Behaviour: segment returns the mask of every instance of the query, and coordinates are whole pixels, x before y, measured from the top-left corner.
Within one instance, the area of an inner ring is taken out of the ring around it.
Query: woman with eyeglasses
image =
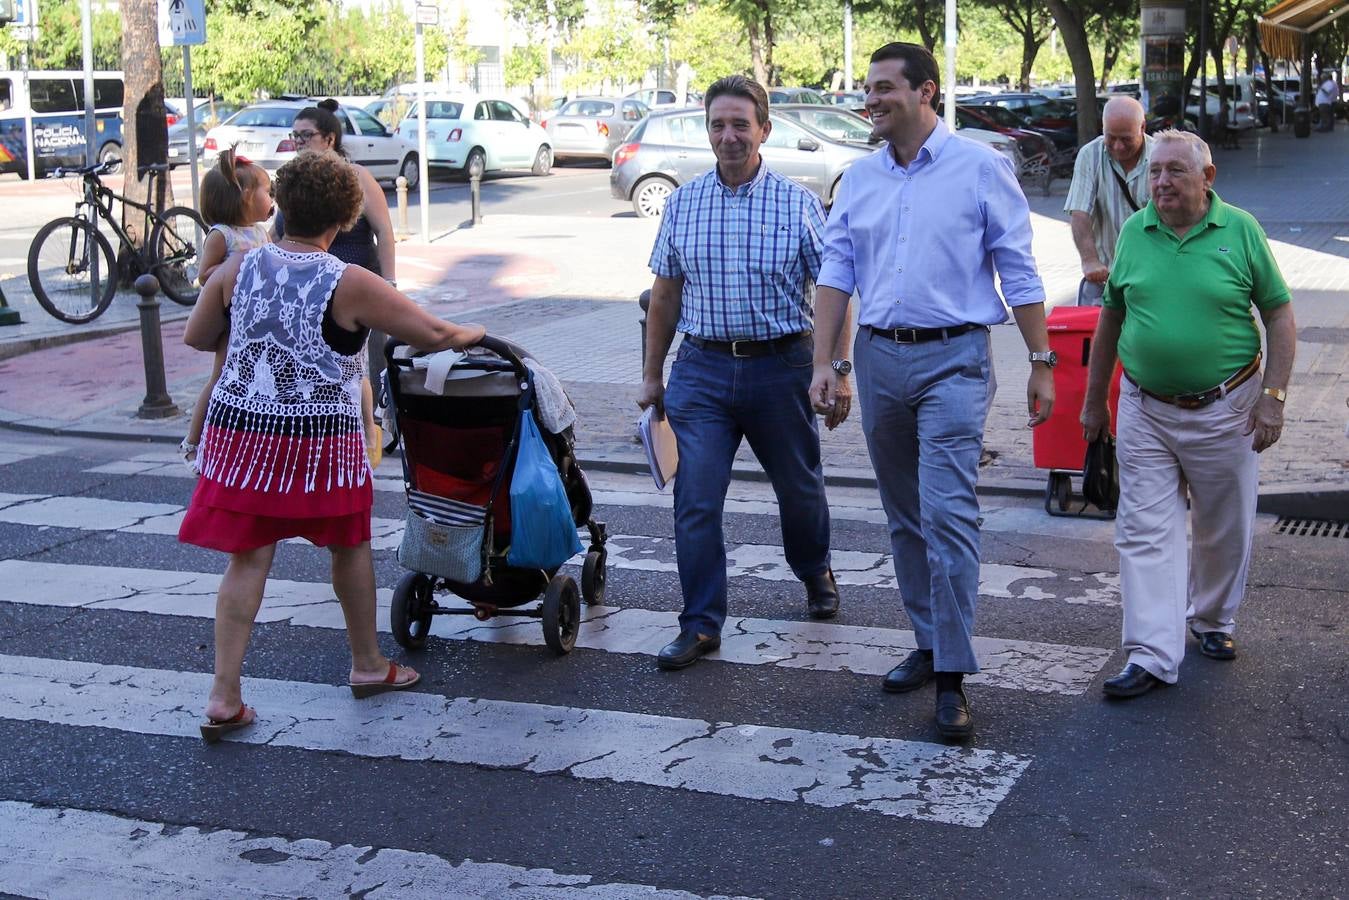
[[[338,233],[328,252],[343,262],[360,266],[382,277],[395,287],[395,236],[385,194],[373,175],[363,166],[352,163],[362,187],[363,203],[360,216],[349,230]],[[336,114],[339,104],[334,99],[325,99],[315,106],[302,109],[293,120],[291,137],[297,151],[332,152],[350,161],[342,145],[344,127]],[[371,383],[382,370],[384,334],[372,330],[369,342],[369,379],[363,383],[363,417],[365,422],[366,444],[372,465],[378,465],[382,452],[382,436],[375,424]],[[286,237],[284,214],[279,209],[273,221],[272,238],[276,242]]]

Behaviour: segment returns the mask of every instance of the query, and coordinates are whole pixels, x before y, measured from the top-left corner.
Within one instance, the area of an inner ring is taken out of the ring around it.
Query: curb
[[[1335,521],[1344,519],[1349,506],[1349,488],[1328,483],[1262,486],[1258,495],[1257,512],[1285,517]],[[66,437],[112,440],[177,446],[179,437],[163,434],[136,434],[109,428],[49,425],[18,419],[6,411],[0,409],[0,428],[27,433]],[[606,454],[587,458],[578,456],[578,461],[585,470],[623,474],[646,474],[649,470],[645,459],[635,455]],[[1041,499],[1044,495],[1044,484],[1037,480],[1016,478],[978,484],[978,496]],[[848,469],[825,475],[826,487],[876,488],[875,474],[867,474],[867,470]],[[761,468],[741,463],[733,466],[732,480],[766,483],[769,479]]]
[[[120,334],[140,328],[139,318],[101,323],[91,323],[85,328],[19,339],[11,342],[0,342],[0,362],[35,352]],[[165,301],[160,301],[160,324],[185,320],[191,311],[174,303],[171,310]],[[183,309],[182,314],[177,313],[179,308]]]

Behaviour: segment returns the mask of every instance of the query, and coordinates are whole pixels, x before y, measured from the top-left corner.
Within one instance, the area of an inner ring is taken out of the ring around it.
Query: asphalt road
[[[941,745],[931,724],[931,689],[897,697],[879,691],[879,674],[904,652],[907,624],[893,586],[882,514],[868,490],[832,489],[834,565],[843,586],[843,612],[833,623],[806,623],[801,590],[783,570],[775,504],[763,484],[735,483],[727,523],[733,614],[721,652],[678,674],[658,671],[651,655],[672,634],[680,593],[672,565],[670,501],[637,476],[589,472],[599,511],[612,533],[606,606],[582,628],[582,646],[561,659],[546,651],[534,620],[505,631],[457,617],[436,619],[429,648],[412,658],[425,677],[416,691],[357,703],[344,690],[347,661],[323,550],[284,544],[245,669],[260,724],[236,740],[206,748],[195,733],[211,662],[211,606],[221,555],[176,543],[176,518],[192,486],[169,452],[133,443],[43,438],[6,432],[0,459],[0,803],[0,891],[25,896],[217,896],[269,891],[276,896],[635,896],[878,897],[1342,896],[1349,872],[1349,767],[1344,640],[1349,602],[1342,539],[1284,537],[1262,518],[1235,663],[1211,662],[1192,649],[1178,685],[1123,704],[1103,701],[1099,683],[1120,668],[1117,574],[1109,523],[1050,519],[1032,502],[986,498],[979,625],[985,674],[969,687],[978,732],[967,749]],[[404,506],[396,459],[380,468],[375,507],[377,584],[389,589],[402,573],[392,551]]]
[[[611,217],[635,216],[630,203],[610,197],[607,164],[579,162],[555,166],[551,175],[540,178],[525,172],[494,173],[483,180],[480,193],[483,214],[556,215]],[[14,175],[0,176],[0,202],[6,211],[0,227],[0,276],[23,274],[33,234],[49,220],[72,214],[79,195],[78,179],[54,179],[31,186]],[[465,180],[432,172],[430,230],[433,238],[471,219],[470,187]],[[414,233],[420,228],[419,191],[409,191],[408,226]],[[190,184],[183,168],[175,179],[175,195],[180,199],[190,197]],[[398,212],[396,192],[390,189],[385,192],[396,227]]]

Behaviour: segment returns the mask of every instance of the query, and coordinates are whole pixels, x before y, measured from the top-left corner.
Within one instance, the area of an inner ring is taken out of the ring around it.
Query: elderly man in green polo
[[[1207,144],[1191,133],[1168,130],[1155,135],[1149,162],[1151,203],[1124,223],[1104,295],[1104,306],[1090,354],[1087,393],[1081,416],[1085,438],[1092,440],[1108,427],[1107,390],[1117,356],[1124,369],[1117,420],[1120,499],[1115,526],[1124,614],[1122,645],[1129,654],[1125,669],[1103,684],[1108,697],[1132,697],[1177,680],[1188,626],[1204,656],[1225,661],[1236,657],[1233,633],[1249,567],[1258,484],[1258,454],[1278,440],[1297,336],[1289,291],[1259,225],[1250,214],[1224,203],[1212,189],[1216,172]],[[1252,309],[1264,320],[1268,353],[1262,371],[1261,340]],[[1187,492],[1191,538],[1187,544]]]

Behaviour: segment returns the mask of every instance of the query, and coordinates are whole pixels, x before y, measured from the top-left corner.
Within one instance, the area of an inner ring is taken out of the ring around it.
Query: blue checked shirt
[[[812,330],[813,284],[820,270],[825,216],[820,199],[762,164],[752,181],[733,190],[723,184],[716,168],[677,189],[667,200],[649,263],[652,272],[659,277],[684,280],[678,331],[708,340],[766,340]]]
[[[888,144],[871,156],[859,160],[844,172],[825,233],[824,263],[816,283],[860,296],[858,323],[884,329],[945,327],[968,323],[991,325],[1007,321],[1007,307],[1043,302],[1045,294],[1031,251],[1032,235],[1028,205],[1008,160],[988,147],[953,133],[941,120],[907,168],[898,166]]]

